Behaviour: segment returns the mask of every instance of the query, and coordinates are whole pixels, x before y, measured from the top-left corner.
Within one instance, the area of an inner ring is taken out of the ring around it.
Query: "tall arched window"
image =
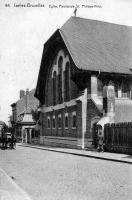
[[[103,85],[102,81],[98,79],[98,83],[97,81],[98,85],[98,96],[102,96],[103,94]]]
[[[70,71],[69,62],[67,62],[66,65],[64,75],[65,73],[64,78],[64,91],[65,101],[68,101],[70,97]]]
[[[53,105],[57,104],[56,103],[56,71],[54,71],[53,76]]]
[[[122,81],[121,85],[122,97],[130,97],[130,89],[128,84],[127,81]]]
[[[76,112],[73,112],[72,115],[72,128],[76,128],[77,127],[77,123]]]
[[[65,113],[65,129],[69,128],[68,127],[68,113]]]
[[[119,83],[117,82],[114,83],[115,91],[115,97],[118,97],[118,95]]]
[[[62,55],[59,59],[58,64],[58,97],[59,103],[62,103],[62,68],[63,60]]]

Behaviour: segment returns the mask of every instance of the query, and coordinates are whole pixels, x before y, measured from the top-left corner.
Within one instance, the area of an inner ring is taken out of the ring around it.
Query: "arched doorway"
[[[98,145],[98,131],[97,124],[100,119],[100,118],[101,117],[97,116],[93,118],[92,117],[91,123],[92,137],[92,144],[96,149]]]
[[[97,122],[93,124],[93,129],[92,133],[93,139],[93,144],[96,149],[98,145],[98,131],[96,123],[97,125]]]

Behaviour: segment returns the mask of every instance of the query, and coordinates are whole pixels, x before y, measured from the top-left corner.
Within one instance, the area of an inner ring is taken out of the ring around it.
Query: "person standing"
[[[97,150],[100,152],[104,152],[104,139],[102,135],[100,134],[98,137],[98,146]]]

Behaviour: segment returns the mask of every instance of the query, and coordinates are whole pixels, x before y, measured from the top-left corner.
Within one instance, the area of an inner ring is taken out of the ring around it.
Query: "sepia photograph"
[[[0,200],[132,200],[132,154],[132,0],[126,0],[16,0],[0,0],[0,7],[0,125]]]

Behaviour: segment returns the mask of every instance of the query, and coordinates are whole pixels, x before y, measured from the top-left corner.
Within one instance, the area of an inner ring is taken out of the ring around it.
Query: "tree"
[[[8,126],[4,123],[3,123],[1,131],[2,135],[4,135],[7,131],[8,133]]]
[[[39,113],[37,109],[33,110],[33,108],[31,111],[33,119],[36,123],[38,122],[40,113]]]

